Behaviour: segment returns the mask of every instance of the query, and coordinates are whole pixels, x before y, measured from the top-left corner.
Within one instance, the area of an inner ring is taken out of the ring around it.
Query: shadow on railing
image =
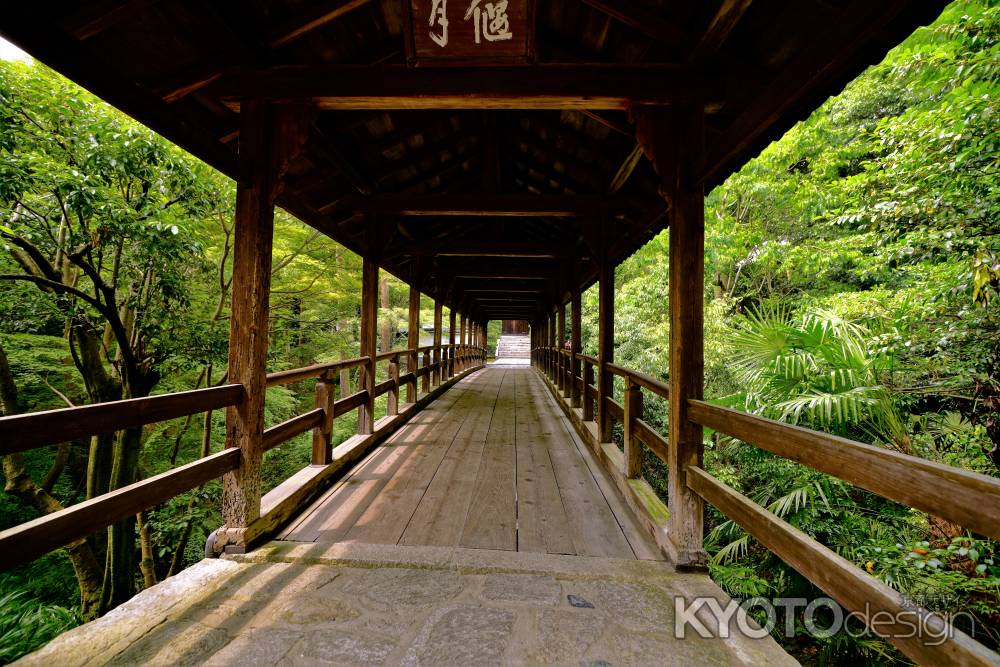
[[[316,408],[269,428],[262,433],[262,448],[265,452],[307,431],[313,430],[312,465],[329,465],[333,460],[332,425],[335,418],[372,402],[379,396],[390,392],[389,417],[399,413],[399,387],[412,386],[411,404],[417,400],[416,382],[422,379],[423,396],[463,373],[485,364],[485,349],[466,345],[442,345],[377,354],[374,362],[389,361],[389,379],[374,385],[371,397],[365,388],[350,394],[349,370],[370,365],[371,358],[363,357],[271,373],[266,377],[268,387],[316,379]],[[0,571],[5,571],[73,542],[239,468],[241,462],[240,449],[230,448],[0,532]],[[0,457],[78,438],[115,432],[240,404],[245,398],[241,383],[203,389],[40,412],[0,417]],[[399,375],[399,359],[406,354],[410,360],[407,374]],[[340,384],[341,397],[335,400],[334,383]]]
[[[1000,540],[1000,480],[985,475],[696,400],[688,400],[688,418],[699,426],[710,428],[777,455],[834,476],[889,499],[942,518],[989,537]],[[686,487],[721,511],[789,565],[869,625],[873,632],[888,637],[907,656],[922,664],[999,664],[1000,656],[949,624],[945,618],[920,606],[697,466],[685,467]],[[602,369],[596,358],[553,347],[537,347],[532,352],[532,363],[547,377],[566,409],[581,408],[582,423],[595,422],[594,402],[600,402],[601,373],[616,375],[625,380],[624,406],[604,395],[604,409],[624,426],[624,456],[618,461],[604,456],[602,462],[614,461],[621,468],[608,471],[621,480],[640,480],[642,458],[640,441],[667,464],[670,459],[670,442],[643,420],[642,387],[667,400],[670,386],[654,378],[607,362]],[[600,429],[592,425],[580,434],[589,438],[591,447],[601,448]],[[670,529],[648,515],[645,524]],[[643,504],[632,503],[633,508],[643,512]]]

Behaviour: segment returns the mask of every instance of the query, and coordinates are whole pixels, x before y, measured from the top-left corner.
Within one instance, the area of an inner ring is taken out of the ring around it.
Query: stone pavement
[[[25,665],[384,665],[581,665],[585,666],[795,664],[770,638],[755,640],[739,634],[734,620],[730,639],[702,639],[690,630],[686,639],[674,639],[674,596],[710,595],[725,600],[725,594],[704,575],[676,573],[665,563],[453,548],[349,544],[301,544],[273,542],[249,554],[204,561],[141,594],[99,620],[74,629],[18,663]],[[718,632],[710,617],[700,615],[706,626]]]

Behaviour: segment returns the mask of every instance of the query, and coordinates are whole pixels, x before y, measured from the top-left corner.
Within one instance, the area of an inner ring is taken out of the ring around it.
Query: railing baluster
[[[583,368],[583,421],[594,421],[594,411],[593,396],[591,390],[594,380],[594,369],[592,364],[589,359],[584,359]]]
[[[624,401],[624,473],[627,478],[633,479],[641,477],[642,465],[642,446],[636,434],[636,422],[643,418],[643,398],[640,386],[629,377],[626,380],[626,387]]]
[[[313,432],[312,459],[312,465],[326,465],[332,461],[332,430],[335,393],[333,386],[333,373],[329,371],[318,377],[315,388],[315,407],[325,410],[322,423]]]

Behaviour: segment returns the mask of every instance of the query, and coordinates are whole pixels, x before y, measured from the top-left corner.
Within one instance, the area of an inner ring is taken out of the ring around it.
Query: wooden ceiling
[[[248,97],[311,102],[321,109],[304,151],[291,166],[279,205],[349,248],[364,253],[365,226],[375,220],[385,228],[381,266],[480,320],[523,312],[528,320],[595,279],[586,227],[595,219],[610,220],[614,237],[608,250],[615,262],[625,258],[663,228],[667,218],[655,175],[637,146],[627,110],[633,104],[700,104],[706,110],[706,153],[701,174],[707,187],[717,184],[919,26],[933,20],[946,3],[940,0],[527,0],[530,34],[526,59],[480,66],[474,62],[436,64],[420,61],[413,47],[408,0],[94,0],[8,3],[0,17],[0,35],[230,176],[236,173],[240,100]]]

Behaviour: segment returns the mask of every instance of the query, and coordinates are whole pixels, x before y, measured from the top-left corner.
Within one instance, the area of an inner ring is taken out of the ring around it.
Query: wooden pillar
[[[687,487],[686,472],[689,465],[701,466],[703,454],[703,429],[688,418],[688,400],[703,398],[704,226],[704,186],[696,178],[704,156],[704,119],[702,107],[682,105],[666,109],[638,107],[635,111],[638,140],[662,181],[662,190],[669,201],[669,266],[670,362],[668,491],[670,512],[668,545],[673,560],[678,567],[705,567],[706,557],[703,547],[703,501]]]
[[[467,364],[466,354],[467,350],[466,345],[466,333],[468,318],[462,313],[460,320],[460,335],[459,352],[460,356],[459,371],[464,371]]]
[[[265,395],[269,333],[269,294],[271,278],[274,202],[280,191],[283,174],[288,162],[304,141],[311,122],[311,113],[302,107],[276,106],[256,100],[244,100],[241,106],[237,188],[235,214],[228,378],[230,382],[244,385],[243,400],[226,411],[226,447],[241,449],[240,467],[224,475],[222,515],[226,525],[215,541],[216,549],[244,550],[251,538],[247,529],[260,515]]]
[[[612,396],[612,375],[605,366],[614,361],[614,312],[615,268],[610,259],[604,257],[600,260],[598,269],[599,309],[598,321],[599,331],[598,337],[597,400],[597,423],[600,442],[611,442],[613,422],[606,403]]]
[[[379,271],[377,259],[366,254],[363,258],[360,336],[360,356],[368,357],[368,361],[360,367],[360,385],[359,390],[368,392],[366,400],[358,409],[358,434],[371,434],[374,430],[374,398],[375,376],[375,359],[377,352],[378,277]],[[375,227],[373,223],[369,220],[369,227]],[[369,248],[376,247],[371,242]],[[371,231],[368,235],[374,237]]]
[[[582,388],[581,383],[577,378],[581,376],[581,364],[576,355],[582,351],[582,301],[581,294],[578,290],[573,292],[571,303],[571,360],[570,364],[571,384],[570,395],[572,407],[577,408],[581,407]]]
[[[433,373],[433,384],[435,387],[440,385],[443,380],[443,368],[441,344],[442,344],[442,333],[443,305],[439,300],[435,299],[434,304],[433,340],[434,350],[434,357],[433,362],[436,367]]]
[[[416,373],[418,366],[419,329],[420,325],[420,293],[415,284],[411,284],[409,292],[408,315],[408,372],[413,373],[413,380],[407,384],[406,397],[407,402],[414,403],[417,399],[417,384]],[[416,280],[417,276],[415,274],[412,279]]]
[[[566,381],[566,359],[563,353],[565,341],[565,304],[560,303],[557,308],[557,333],[556,340],[558,367],[558,373],[557,386],[565,393],[567,388]]]
[[[448,377],[450,378],[456,374],[455,352],[456,336],[456,320],[457,312],[452,308],[449,309],[449,340],[448,363]]]

